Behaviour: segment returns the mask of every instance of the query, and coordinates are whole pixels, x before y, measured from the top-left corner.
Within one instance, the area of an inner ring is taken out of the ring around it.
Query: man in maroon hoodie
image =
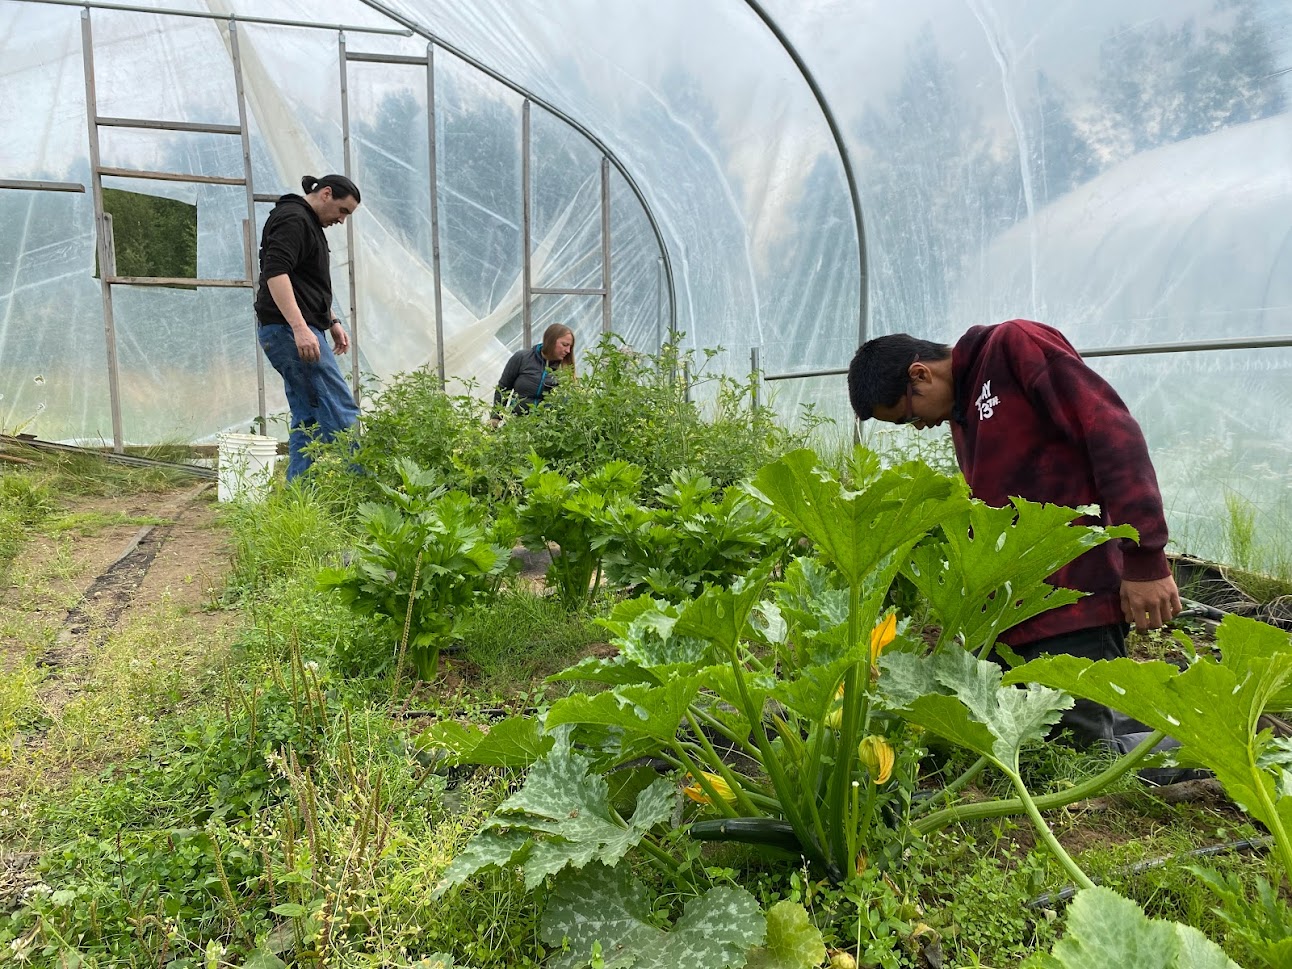
[[[1006,632],[1000,638],[1024,659],[1055,652],[1096,659],[1126,656],[1126,623],[1142,630],[1158,628],[1181,611],[1181,601],[1163,550],[1167,537],[1161,496],[1142,431],[1115,390],[1086,364],[1057,329],[1028,320],[1013,320],[993,326],[974,326],[952,347],[899,334],[872,339],[859,349],[849,368],[849,398],[857,417],[927,428],[949,421],[957,460],[974,496],[993,506],[1005,506],[1012,496],[1068,506],[1098,504],[1101,518],[1081,520],[1091,524],[1131,524],[1139,531],[1139,542],[1109,542],[1090,550],[1049,578],[1052,584],[1090,593],[1075,603],[1040,614]],[[1086,742],[1101,741],[1125,752],[1142,738],[1143,726],[1091,701],[1079,700],[1060,723]]]

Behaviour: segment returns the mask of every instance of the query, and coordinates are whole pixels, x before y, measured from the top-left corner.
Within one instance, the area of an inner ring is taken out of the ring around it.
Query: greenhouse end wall
[[[584,0],[390,1],[388,8],[445,43],[435,68],[445,356],[448,373],[487,386],[523,334],[522,95],[473,68],[474,58],[592,131],[625,168],[611,177],[613,328],[638,347],[655,347],[674,324],[690,346],[727,348],[717,361],[731,374],[747,373],[752,349],[769,375],[842,367],[861,333],[908,332],[949,342],[970,325],[1026,316],[1060,326],[1083,351],[1163,343],[1292,339],[1289,143],[1292,139],[1292,8],[1275,0],[1095,0],[1039,4],[1016,0],[937,0],[915,5],[767,0],[762,5],[812,72],[834,113],[857,178],[866,234],[859,246],[839,152],[809,87],[778,39],[744,2],[607,5]],[[1140,418],[1153,449],[1176,535],[1202,551],[1224,554],[1216,532],[1234,500],[1249,501],[1273,535],[1291,519],[1292,429],[1273,419],[1288,407],[1289,350],[1211,350],[1094,361]],[[369,200],[333,245],[339,309],[348,314],[352,265],[361,372],[381,382],[436,359],[425,70],[354,63],[349,73],[351,161]],[[107,368],[89,196],[0,190],[0,425],[90,442],[110,437]],[[198,440],[256,417],[257,365],[247,293],[165,290],[122,299],[122,419],[130,441]],[[267,197],[294,188],[300,174],[341,167],[341,50],[425,59],[428,38],[242,24],[254,181]],[[80,9],[11,0],[0,6],[0,178],[89,182]],[[227,26],[219,21],[94,11],[100,112],[237,123]],[[535,104],[532,117],[535,285],[594,289],[599,279],[595,160],[578,136]],[[105,139],[106,163],[233,173],[241,167],[236,139],[156,134]],[[199,272],[238,274],[244,207],[228,186],[181,186],[148,187],[199,206]],[[256,15],[385,29],[399,26],[366,3],[264,0]],[[850,433],[842,380],[777,381],[774,402],[789,416],[810,402]],[[574,321],[585,346],[598,327],[597,305],[581,297],[535,296],[530,322]],[[228,15],[227,0],[169,4]],[[271,371],[266,389],[269,411],[283,410]],[[192,333],[202,333],[200,356],[185,347]]]

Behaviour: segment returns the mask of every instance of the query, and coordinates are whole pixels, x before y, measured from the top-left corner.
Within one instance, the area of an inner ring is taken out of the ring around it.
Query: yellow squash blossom
[[[896,637],[897,616],[895,612],[890,614],[873,629],[870,638],[870,657],[871,665],[875,666],[881,653]]]
[[[736,799],[734,793],[728,784],[721,776],[707,772],[702,772],[712,789],[724,800],[731,805]],[[691,783],[683,788],[683,793],[693,801],[703,804],[710,804],[711,800],[703,787],[689,773],[687,776]]]
[[[837,730],[841,728],[842,716],[842,702],[844,695],[844,684],[840,683],[835,696],[835,700],[839,702],[826,714],[825,723],[827,727]]]
[[[882,785],[890,779],[894,765],[895,755],[891,746],[883,736],[871,735],[862,739],[858,746],[858,757],[876,784]]]

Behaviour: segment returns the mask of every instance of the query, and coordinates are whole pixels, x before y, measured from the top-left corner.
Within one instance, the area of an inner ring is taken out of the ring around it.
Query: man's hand
[[[1182,605],[1176,584],[1171,575],[1157,580],[1145,581],[1123,580],[1120,596],[1125,620],[1140,631],[1158,628],[1182,611]]]
[[[318,339],[311,327],[302,323],[299,327],[293,326],[292,330],[299,356],[303,362],[312,363],[317,362],[320,358],[320,349]]]
[[[335,353],[341,354],[345,354],[348,350],[350,346],[350,341],[346,330],[338,320],[334,320],[330,329],[330,333],[333,341],[333,346]]]

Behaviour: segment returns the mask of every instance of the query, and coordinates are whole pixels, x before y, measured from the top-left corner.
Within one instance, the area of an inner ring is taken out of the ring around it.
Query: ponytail
[[[356,205],[361,202],[360,192],[356,185],[349,179],[342,175],[336,174],[329,174],[320,179],[311,175],[302,176],[301,185],[305,195],[310,195],[324,188],[330,188],[334,199],[354,198]]]

